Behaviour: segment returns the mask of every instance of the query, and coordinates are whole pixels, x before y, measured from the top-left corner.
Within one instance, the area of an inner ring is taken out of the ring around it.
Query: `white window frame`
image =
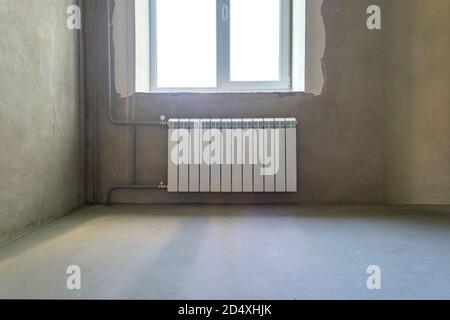
[[[222,34],[222,41],[217,41],[222,43],[224,47],[217,51],[222,54],[222,64],[221,68],[222,72],[222,77],[218,83],[219,86],[226,91],[247,91],[256,89],[260,91],[267,90],[271,91],[290,90],[291,86],[290,76],[291,54],[291,0],[280,0],[280,38],[279,81],[259,81],[255,82],[247,81],[240,82],[234,81],[230,81],[230,22],[229,16],[224,19],[222,16],[220,25]],[[217,2],[222,2],[222,11],[231,12],[230,0],[220,0]]]
[[[219,93],[236,92],[290,92],[292,87],[291,79],[292,53],[292,0],[280,0],[280,62],[280,74],[279,81],[246,81],[240,82],[234,81],[230,81],[230,21],[229,17],[230,7],[230,0],[217,0],[216,10],[217,18],[217,35],[216,39],[217,47],[216,69],[217,75],[216,88],[189,88],[185,87],[181,88],[157,88],[157,42],[156,21],[157,17],[156,6],[156,0],[150,0],[150,43],[150,93],[203,92]]]

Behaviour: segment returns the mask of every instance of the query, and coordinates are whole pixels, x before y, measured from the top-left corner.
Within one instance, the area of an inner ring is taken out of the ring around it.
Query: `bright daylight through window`
[[[136,41],[135,45],[136,67],[136,92],[249,92],[304,91],[305,41],[305,0],[135,0],[135,13]]]

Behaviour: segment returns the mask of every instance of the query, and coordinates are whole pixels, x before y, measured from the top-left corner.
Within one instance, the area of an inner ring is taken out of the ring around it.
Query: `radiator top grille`
[[[168,125],[170,129],[231,129],[235,128],[240,129],[252,129],[275,128],[296,128],[298,123],[296,118],[253,118],[231,119],[198,119],[176,118],[168,120]]]

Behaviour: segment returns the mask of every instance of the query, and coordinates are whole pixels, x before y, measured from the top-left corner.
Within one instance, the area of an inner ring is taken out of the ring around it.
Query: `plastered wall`
[[[298,160],[300,188],[299,193],[274,195],[260,194],[171,194],[156,192],[117,192],[113,201],[141,202],[266,203],[381,203],[386,199],[384,185],[385,125],[384,110],[384,34],[379,32],[370,32],[365,28],[366,10],[369,1],[348,1],[325,1],[322,10],[324,17],[327,41],[323,63],[326,68],[326,82],[324,92],[319,96],[301,93],[295,94],[181,94],[136,95],[127,100],[115,95],[114,116],[117,120],[132,121],[158,120],[161,114],[171,117],[295,117],[300,121],[299,131],[299,155]],[[115,185],[132,183],[132,129],[113,126],[106,119],[107,94],[106,90],[107,60],[105,1],[95,1],[89,12],[97,12],[91,24],[87,47],[95,47],[86,61],[95,61],[88,70],[92,74],[88,77],[96,87],[96,92],[89,100],[89,109],[92,115],[98,112],[95,134],[98,145],[97,157],[90,169],[91,177],[95,183],[94,202],[104,201],[108,190]],[[167,129],[154,127],[138,129],[138,183],[153,185],[166,180],[167,160]]]
[[[387,72],[386,105],[388,139],[387,144],[387,168],[386,179],[388,202],[401,203],[450,204],[450,0],[397,0],[390,2],[386,14],[387,52]]]
[[[130,192],[126,191],[114,193],[113,202],[186,203],[331,203],[336,204],[449,203],[448,130],[448,94],[442,88],[448,87],[448,63],[448,4],[447,0],[413,1],[324,0],[321,8],[326,38],[325,52],[322,60],[325,81],[322,95],[303,94],[138,94],[128,97],[114,94],[113,117],[121,121],[156,121],[162,114],[168,117],[295,117],[299,120],[298,141],[299,192],[294,194],[172,194],[156,191]],[[90,181],[89,200],[96,203],[105,201],[107,192],[114,186],[133,183],[133,129],[115,126],[107,121],[107,42],[106,1],[100,0],[91,4],[87,11],[92,18],[88,26],[88,74],[88,118],[91,124],[88,174]],[[154,185],[166,180],[167,162],[167,131],[163,127],[137,129],[137,175],[139,184]],[[366,8],[372,4],[379,4],[383,11],[383,31],[369,31],[366,27]],[[435,116],[425,117],[428,113],[420,107],[426,100]],[[119,44],[112,44],[113,53],[123,51]],[[430,145],[426,141],[440,137]]]
[[[70,0],[0,0],[0,196],[0,244],[44,222],[67,213],[83,203],[82,192],[83,171],[80,151],[81,145],[79,70],[79,60],[78,33],[66,28],[66,8],[75,2]]]

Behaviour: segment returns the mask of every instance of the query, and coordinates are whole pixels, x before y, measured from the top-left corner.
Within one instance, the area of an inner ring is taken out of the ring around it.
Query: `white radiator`
[[[267,119],[169,119],[168,150],[168,192],[297,192],[297,135],[296,130],[297,122],[295,118]]]

